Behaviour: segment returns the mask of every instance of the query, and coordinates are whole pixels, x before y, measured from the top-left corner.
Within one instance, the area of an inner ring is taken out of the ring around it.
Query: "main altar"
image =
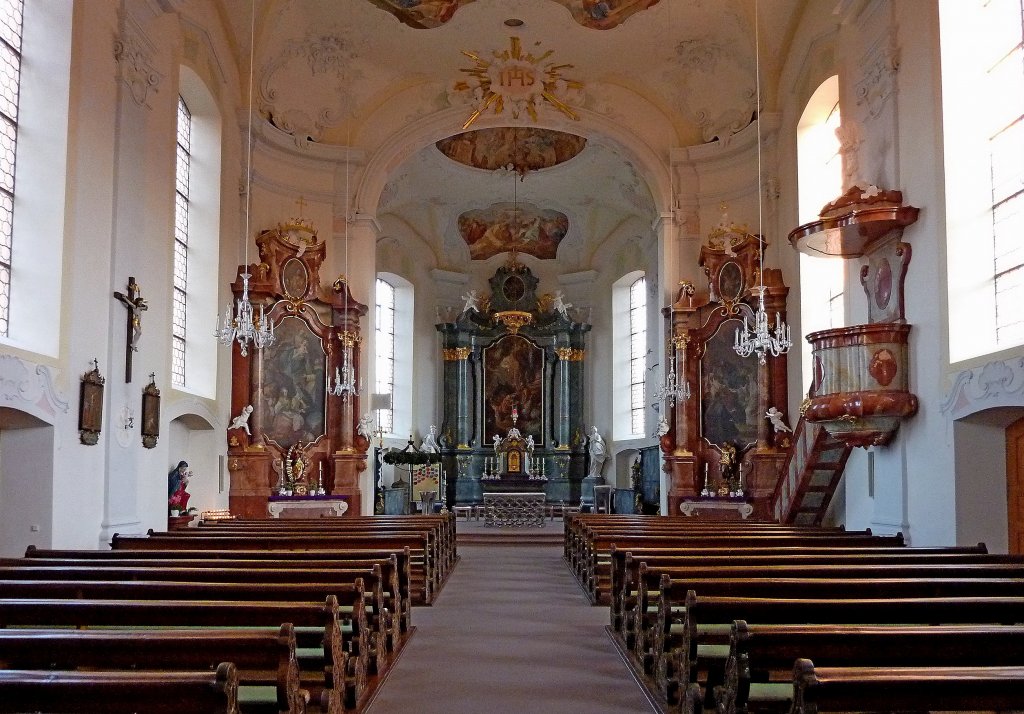
[[[444,372],[441,450],[445,471],[456,476],[447,481],[447,504],[481,504],[485,493],[543,492],[548,502],[579,502],[586,463],[583,391],[585,356],[585,337],[591,325],[577,320],[558,295],[538,294],[538,278],[512,254],[509,261],[500,267],[490,279],[490,296],[467,295],[465,308],[455,319],[435,325],[441,336]]]

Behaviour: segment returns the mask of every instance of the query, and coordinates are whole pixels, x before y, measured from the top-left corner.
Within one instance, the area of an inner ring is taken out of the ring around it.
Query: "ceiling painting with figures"
[[[485,260],[496,255],[513,250],[542,259],[556,259],[559,244],[567,233],[569,224],[568,217],[556,210],[541,210],[531,204],[498,203],[485,209],[468,211],[459,216],[458,223],[460,235],[469,247],[471,259]]]
[[[312,332],[303,320],[293,317],[285,317],[276,326],[277,341],[273,350],[262,351],[260,360],[254,363],[262,375],[254,375],[253,390],[257,395],[255,409],[260,430],[267,439],[285,447],[300,442],[313,442],[325,433],[325,410],[324,387],[326,380],[326,356],[319,337]]]

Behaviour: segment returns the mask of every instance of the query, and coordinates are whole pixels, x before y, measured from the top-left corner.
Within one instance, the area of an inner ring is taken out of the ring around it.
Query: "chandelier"
[[[758,225],[759,263],[758,308],[754,315],[754,325],[750,326],[745,316],[742,331],[737,327],[734,343],[734,351],[742,357],[747,357],[756,352],[761,365],[766,364],[766,357],[769,353],[774,357],[787,353],[792,346],[790,327],[781,320],[777,311],[774,331],[770,328],[765,308],[764,261],[764,243],[762,226],[763,212],[761,123],[760,118],[761,102],[759,51],[759,27],[758,2],[755,0],[755,66],[757,125],[757,149]]]
[[[691,397],[691,389],[688,381],[684,380],[680,382],[677,375],[676,366],[676,358],[673,348],[673,354],[670,361],[670,370],[666,376],[664,383],[655,395],[655,399],[659,402],[663,401],[671,403],[678,399],[687,400]]]
[[[242,357],[247,356],[250,341],[257,350],[273,344],[276,338],[273,323],[265,317],[263,304],[259,308],[259,318],[255,317],[254,310],[249,298],[249,280],[252,276],[248,272],[248,240],[250,225],[252,170],[252,103],[255,25],[255,5],[254,0],[251,7],[250,63],[249,70],[248,127],[247,147],[245,229],[244,241],[245,251],[244,269],[240,276],[243,282],[242,294],[236,302],[236,309],[233,318],[230,301],[225,310],[223,322],[219,321],[213,334],[223,346],[230,346],[233,342],[238,341]]]
[[[328,378],[328,392],[334,396],[348,399],[359,394],[354,366],[352,362],[352,352],[355,345],[359,340],[355,334],[346,331],[341,333],[340,337],[343,349],[341,367],[336,367],[333,387]],[[346,295],[349,287],[345,285]]]

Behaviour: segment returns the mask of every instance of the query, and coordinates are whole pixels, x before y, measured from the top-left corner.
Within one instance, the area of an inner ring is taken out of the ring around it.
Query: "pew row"
[[[80,712],[112,714],[134,714],[139,711],[154,714],[174,714],[185,711],[197,714],[238,714],[238,675],[233,663],[222,663],[213,671],[150,672],[120,671],[86,672],[72,671],[0,670],[0,712]]]
[[[236,668],[238,676],[238,707],[243,714],[276,713],[303,714],[309,694],[301,689],[294,626],[287,622],[278,629],[229,629],[189,630],[161,629],[88,630],[49,629],[0,629],[0,662],[3,670],[114,671],[214,671],[221,662],[231,662]]]
[[[341,613],[336,597],[330,595],[321,603],[238,601],[90,599],[0,598],[0,628],[53,628],[57,627],[94,628],[268,628],[275,632],[284,622],[294,624],[301,682],[315,701],[320,701],[324,712],[340,712],[357,707],[367,696],[367,672],[358,659],[347,654],[340,622]]]

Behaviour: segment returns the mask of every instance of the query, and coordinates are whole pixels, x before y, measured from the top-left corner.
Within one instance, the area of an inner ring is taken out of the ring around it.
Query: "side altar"
[[[455,320],[436,324],[442,342],[444,403],[440,443],[445,472],[456,475],[447,482],[446,502],[450,505],[482,503],[484,492],[544,491],[547,501],[579,502],[586,463],[583,391],[586,334],[592,326],[579,320],[558,294],[537,294],[538,280],[514,255],[489,279],[490,296],[467,293],[465,307]]]
[[[357,475],[366,468],[367,438],[357,433],[359,395],[345,386],[359,383],[360,319],[368,310],[351,295],[345,276],[323,286],[319,275],[327,252],[314,227],[299,217],[257,236],[260,263],[238,268],[251,276],[248,293],[261,319],[268,320],[276,332],[276,342],[260,350],[242,350],[237,343],[232,348],[232,415],[236,415],[227,430],[230,481],[229,504],[232,513],[244,518],[267,518],[272,495],[277,505],[312,497],[336,501],[346,507],[333,512],[361,513],[361,499]],[[242,294],[242,279],[231,285],[236,298]]]

